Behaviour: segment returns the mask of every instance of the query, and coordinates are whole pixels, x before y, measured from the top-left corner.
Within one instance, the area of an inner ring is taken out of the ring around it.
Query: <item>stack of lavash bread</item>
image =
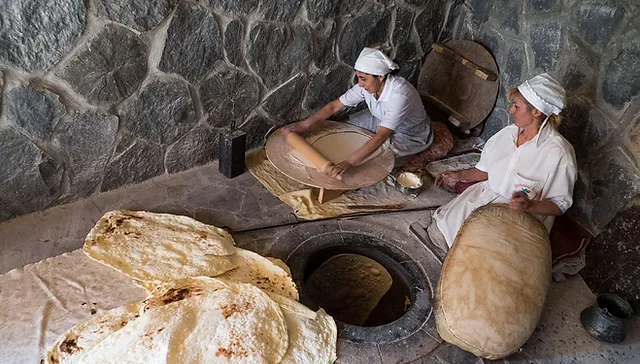
[[[253,252],[235,247],[233,239],[226,231],[183,216],[118,210],[105,214],[87,236],[83,250],[90,257],[125,274],[150,294],[143,302],[133,302],[100,314],[67,330],[53,345],[47,353],[44,362],[52,364],[73,363],[331,363],[336,359],[337,330],[334,320],[321,309],[316,312],[297,302],[298,293],[287,266],[278,259],[263,257]]]

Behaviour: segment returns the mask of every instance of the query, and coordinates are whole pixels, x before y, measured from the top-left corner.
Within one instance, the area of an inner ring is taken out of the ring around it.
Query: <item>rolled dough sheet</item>
[[[365,144],[371,137],[362,133],[350,131],[344,132],[334,132],[323,135],[309,142],[314,148],[318,152],[335,164],[343,161]],[[291,150],[291,154],[294,159],[300,163],[306,166],[314,168],[314,165],[298,152]],[[357,165],[359,165],[377,156],[383,151],[379,148]]]
[[[93,314],[111,309],[133,301],[140,301],[146,297],[144,290],[136,286],[124,275],[85,256],[81,250],[76,250],[10,271],[0,276],[0,362],[10,364],[39,363],[46,351],[60,335],[75,324],[88,320]]]

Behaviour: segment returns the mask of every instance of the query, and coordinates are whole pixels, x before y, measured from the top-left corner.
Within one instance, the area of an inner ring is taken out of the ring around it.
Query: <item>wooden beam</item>
[[[458,112],[437,98],[427,93],[420,91],[420,95],[426,98],[437,106],[444,110],[450,114],[449,121],[459,128],[464,129],[468,127],[471,123],[468,118]]]
[[[431,48],[438,53],[453,59],[461,63],[469,68],[473,71],[476,76],[484,80],[490,81],[494,82],[497,78],[497,76],[491,72],[479,66],[473,62],[467,59],[456,52],[444,46],[434,43]]]
[[[318,203],[323,204],[340,196],[345,192],[347,191],[343,190],[333,190],[322,188],[320,188],[318,192]]]

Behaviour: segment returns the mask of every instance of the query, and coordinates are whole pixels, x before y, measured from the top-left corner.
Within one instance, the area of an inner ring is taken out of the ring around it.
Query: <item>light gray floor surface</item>
[[[216,170],[218,165],[214,163],[177,174],[161,176],[139,184],[96,195],[84,200],[16,218],[0,224],[0,274],[34,262],[80,248],[88,231],[105,212],[116,209],[144,210],[188,215],[206,223],[227,227],[236,232],[298,222],[290,208],[268,192],[249,172],[233,179],[227,179]],[[636,315],[629,323],[629,334],[623,343],[615,345],[596,341],[584,331],[579,320],[580,311],[595,302],[594,296],[578,275],[561,282],[552,284],[540,324],[521,352],[498,362],[509,363],[640,363],[640,319]],[[450,364],[488,362],[443,342],[427,355],[412,362]],[[413,222],[428,223],[431,211],[395,212],[387,215],[363,216],[356,219],[378,223],[384,221],[406,229]],[[427,187],[413,206],[430,206],[443,203],[454,196]]]

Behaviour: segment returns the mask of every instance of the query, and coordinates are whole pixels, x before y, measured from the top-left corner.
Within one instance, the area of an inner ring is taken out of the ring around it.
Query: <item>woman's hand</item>
[[[315,123],[322,120],[325,120],[332,115],[343,108],[344,108],[344,104],[339,99],[335,99],[322,107],[321,109],[303,121],[299,123],[294,125],[290,125],[286,126],[281,129],[282,134],[285,136],[290,133],[294,132],[298,134],[302,134],[308,129]]]
[[[282,135],[286,136],[287,135],[291,133],[303,134],[306,130],[308,130],[311,124],[312,123],[308,123],[308,119],[304,121],[296,124],[292,124],[285,126],[281,129]]]
[[[467,169],[461,170],[444,172],[437,176],[435,182],[435,186],[438,187],[442,186],[443,184],[452,188],[453,188],[456,183],[461,181],[464,182],[473,182],[484,181],[488,179],[488,174],[474,167],[474,168]]]
[[[509,207],[512,209],[517,211],[530,212],[532,206],[532,202],[524,192],[520,191],[513,193],[510,201],[509,202]]]
[[[458,171],[448,171],[440,174],[436,177],[435,182],[435,187],[440,187],[444,184],[449,185],[452,187],[454,186],[456,182],[460,181],[460,172]]]
[[[333,178],[340,179],[341,179],[342,174],[352,167],[353,166],[350,162],[346,161],[343,161],[333,166],[327,171],[327,175],[328,175]]]

